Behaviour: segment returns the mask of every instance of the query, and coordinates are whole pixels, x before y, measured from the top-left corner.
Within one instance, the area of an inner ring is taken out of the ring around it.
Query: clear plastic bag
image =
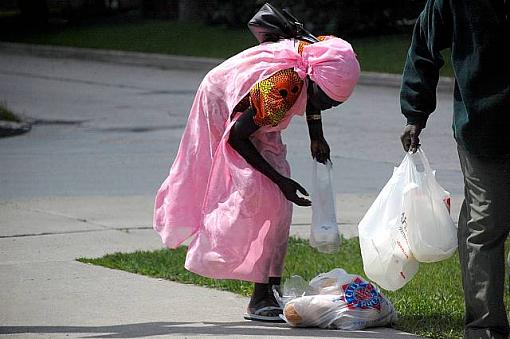
[[[311,280],[308,286],[303,289],[301,277],[294,276],[284,284],[283,297],[275,293],[284,308],[283,319],[292,326],[299,327],[314,327],[349,330],[357,330],[370,327],[383,326],[390,324],[396,320],[396,313],[392,304],[379,290],[376,286],[357,275],[349,274],[342,269],[335,269],[329,272],[321,274]],[[295,295],[290,296],[285,293],[290,291],[284,287],[290,285],[295,286],[296,282],[300,286],[299,291],[292,289]]]
[[[339,249],[340,241],[338,226],[336,219],[335,196],[333,192],[332,171],[332,163],[328,160],[325,165],[313,160],[312,187],[311,197],[312,205],[312,220],[310,238],[309,242],[311,246],[324,253],[334,253]]]
[[[409,156],[410,165],[408,175],[408,184],[404,196],[404,210],[407,226],[407,236],[410,248],[415,258],[421,262],[435,262],[447,259],[454,253],[457,247],[457,229],[449,213],[449,201],[450,197],[449,193],[442,188],[436,180],[434,171],[432,170],[423,150],[419,149],[416,153]],[[422,171],[418,170],[418,159],[424,169]]]
[[[392,176],[377,197],[358,225],[359,238],[364,270],[368,278],[375,282],[384,289],[393,291],[402,287],[412,279],[418,270],[419,264],[410,250],[407,238],[407,224],[404,209],[404,192],[407,188],[410,163],[409,156],[406,155],[399,167],[394,169]]]
[[[282,290],[282,295],[279,295],[277,291],[273,290],[273,291],[277,297],[277,299],[282,307],[288,302],[293,299],[303,296],[307,291],[309,289],[308,282],[298,275],[293,275],[284,282]]]

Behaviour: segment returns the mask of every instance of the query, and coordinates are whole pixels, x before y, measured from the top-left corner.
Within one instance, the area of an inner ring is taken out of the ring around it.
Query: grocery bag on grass
[[[332,171],[332,163],[328,160],[325,165],[313,160],[312,187],[311,197],[312,205],[312,220],[310,238],[309,242],[311,246],[324,253],[334,253],[339,249],[340,243],[340,239],[337,221],[336,222],[335,196],[333,192]]]
[[[276,295],[280,301],[285,300],[282,304],[284,310],[283,319],[293,327],[316,327],[333,329],[356,330],[372,327],[389,325],[396,320],[396,314],[393,305],[379,290],[376,286],[357,275],[349,274],[342,269],[335,269],[327,273],[323,273],[312,279],[307,287],[301,291],[296,291],[295,286],[303,286],[301,277],[295,276],[285,282],[283,289],[283,299]],[[289,291],[289,284],[292,286]],[[289,293],[294,295],[289,297]]]
[[[457,247],[457,229],[449,213],[449,206],[450,194],[442,188],[436,180],[434,171],[432,169],[421,147],[415,154],[409,154],[408,183],[404,198],[404,210],[407,226],[407,237],[411,251],[416,259],[421,262],[435,262],[447,259],[454,253]]]
[[[409,155],[406,155],[399,167],[394,169],[392,176],[377,197],[358,225],[359,238],[364,270],[367,277],[385,289],[393,291],[402,287],[414,277],[418,270],[419,264],[410,250],[407,237],[407,223],[404,208],[404,193],[408,188],[408,172],[411,165]]]

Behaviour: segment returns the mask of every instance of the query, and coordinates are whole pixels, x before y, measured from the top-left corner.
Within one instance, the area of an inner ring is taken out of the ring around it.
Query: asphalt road
[[[0,100],[13,110],[36,120],[31,133],[19,136],[0,139],[0,200],[13,200],[52,196],[93,196],[152,195],[165,177],[174,158],[193,98],[204,72],[168,70],[65,59],[57,59],[1,54],[0,59]],[[399,139],[405,121],[399,110],[398,88],[359,85],[349,101],[324,114],[325,135],[331,147],[335,173],[335,188],[338,193],[377,193],[391,175],[392,167],[398,165],[404,154]],[[451,129],[452,110],[451,93],[439,93],[438,108],[423,134],[422,144],[441,184],[453,194],[462,194],[462,179]],[[308,136],[304,119],[297,117],[284,134],[294,178],[308,188],[311,169]]]

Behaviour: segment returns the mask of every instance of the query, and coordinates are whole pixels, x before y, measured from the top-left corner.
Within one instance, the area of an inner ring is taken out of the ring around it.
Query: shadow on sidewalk
[[[342,333],[351,338],[388,338],[389,333],[378,333],[370,330],[362,331],[348,331],[295,328],[291,328],[284,324],[268,324],[243,321],[244,322],[206,322],[202,323],[194,322],[154,322],[107,326],[0,326],[0,334],[94,334],[98,334],[86,338],[134,338],[147,337],[159,335],[214,335],[223,336],[233,335],[270,336],[290,336],[294,337],[309,336],[332,337],[342,337]],[[396,333],[391,333],[391,337],[395,338],[399,337],[404,338],[408,336],[403,332],[400,336]]]

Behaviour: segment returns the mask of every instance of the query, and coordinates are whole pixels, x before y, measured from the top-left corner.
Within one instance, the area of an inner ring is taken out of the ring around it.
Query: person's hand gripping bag
[[[337,221],[336,220],[335,195],[333,191],[332,170],[332,163],[328,160],[325,165],[313,160],[312,185],[311,199],[312,203],[312,220],[310,237],[309,242],[311,247],[317,248],[318,251],[325,253],[334,253],[339,249],[340,243],[340,239]]]
[[[404,209],[404,195],[409,185],[408,174],[410,161],[407,155],[398,168],[394,169],[392,176],[370,207],[358,225],[359,238],[364,270],[368,278],[384,289],[393,291],[402,287],[412,279],[418,270],[419,264],[409,247],[406,231],[407,227]]]
[[[415,154],[408,154],[409,160],[408,176],[409,184],[404,197],[404,209],[407,226],[407,236],[410,248],[415,258],[421,262],[435,262],[447,259],[454,253],[457,247],[457,229],[449,213],[449,193],[442,188],[437,181],[423,150],[419,148]]]

